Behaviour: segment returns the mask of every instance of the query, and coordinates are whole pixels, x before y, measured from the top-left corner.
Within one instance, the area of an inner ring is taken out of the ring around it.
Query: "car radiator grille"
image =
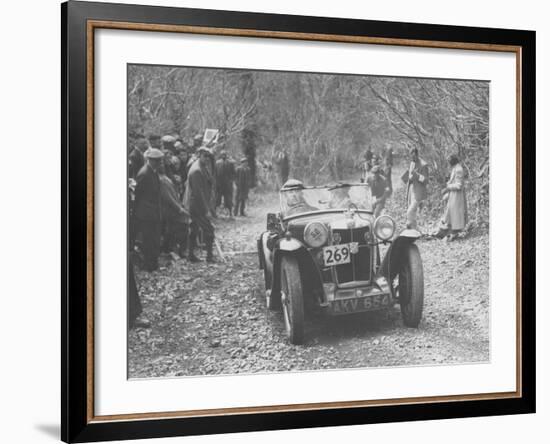
[[[341,237],[340,243],[358,242],[359,246],[359,250],[357,254],[351,254],[351,263],[334,266],[338,283],[344,283],[352,281],[367,281],[371,280],[371,254],[370,249],[365,240],[365,235],[368,231],[369,227],[343,230],[333,230],[333,234],[338,233]]]

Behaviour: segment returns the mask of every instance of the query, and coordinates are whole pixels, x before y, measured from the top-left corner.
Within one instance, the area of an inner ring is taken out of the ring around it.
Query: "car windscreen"
[[[280,197],[281,212],[284,217],[320,210],[346,210],[351,208],[372,211],[372,199],[370,189],[366,184],[358,184],[354,185],[343,185],[320,187],[295,188],[287,190],[281,190]]]

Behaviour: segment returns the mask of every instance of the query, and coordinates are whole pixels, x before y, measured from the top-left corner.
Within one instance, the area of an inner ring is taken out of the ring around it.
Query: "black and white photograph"
[[[150,442],[155,444],[292,443],[468,444],[483,440],[516,444],[531,436],[547,436],[550,419],[550,352],[546,271],[549,261],[550,182],[544,178],[550,161],[549,112],[550,29],[544,3],[531,0],[513,5],[469,0],[450,5],[436,0],[377,2],[338,1],[160,0],[34,0],[7,3],[2,29],[3,195],[2,253],[2,443]]]
[[[128,378],[153,378],[419,366],[479,364],[491,361],[489,232],[490,222],[490,82],[483,79],[426,78],[137,64],[127,64],[127,172],[128,196]]]

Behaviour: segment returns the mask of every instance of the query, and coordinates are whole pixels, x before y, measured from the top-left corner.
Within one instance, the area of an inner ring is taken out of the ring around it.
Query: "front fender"
[[[282,238],[279,242],[279,249],[283,251],[297,251],[302,248],[305,249],[305,247],[301,242],[296,239],[292,238],[288,239],[286,238]]]
[[[274,234],[272,232],[266,231],[257,239],[257,244],[259,264],[259,268],[264,271],[265,288],[267,290],[271,288],[273,279],[273,261],[274,251],[277,251],[273,245],[274,240],[273,239]]]
[[[258,255],[259,269],[264,270],[266,265],[265,256],[264,242],[264,238],[267,233],[263,232],[257,239],[257,251]]]
[[[422,236],[419,231],[412,229],[405,229],[399,233],[399,235],[392,242],[392,243],[388,249],[380,267],[378,274],[385,277],[391,283],[397,274],[401,267],[401,260],[403,256],[403,252],[407,249],[409,245],[413,243]]]
[[[404,237],[415,240],[420,238],[421,234],[418,230],[412,229],[407,228],[407,229],[402,230],[399,234],[396,240],[402,237]]]
[[[295,239],[289,241],[285,239],[284,248],[281,249],[282,239],[279,246],[275,251],[273,257],[273,271],[271,285],[271,297],[280,297],[281,269],[281,261],[284,256],[289,255],[297,258],[300,269],[300,273],[303,278],[302,280],[304,289],[307,292],[316,286],[322,285],[321,277],[311,255],[305,246]]]

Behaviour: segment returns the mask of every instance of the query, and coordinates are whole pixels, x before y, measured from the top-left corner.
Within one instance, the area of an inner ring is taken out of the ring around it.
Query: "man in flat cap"
[[[190,151],[186,167],[187,169],[187,174],[188,174],[192,165],[197,161],[199,156],[198,151],[199,149],[202,145],[202,135],[200,134],[196,134],[193,139],[192,144],[190,147]]]
[[[150,146],[154,148],[161,149],[161,138],[159,135],[155,134],[150,134],[149,137],[148,136]]]
[[[373,201],[372,210],[373,208],[374,217],[378,217],[381,213],[385,206],[386,200],[391,191],[387,179],[382,175],[380,165],[374,165],[366,181],[370,188]]]
[[[193,143],[192,148],[193,152],[196,152],[202,145],[203,140],[203,136],[201,133],[197,133],[193,138]]]
[[[176,150],[178,161],[179,159],[179,167],[177,171],[177,175],[179,175],[181,183],[180,193],[183,196],[185,189],[185,183],[186,185],[188,171],[187,164],[189,160],[189,154],[187,150],[185,145],[181,141],[177,141],[174,146]]]
[[[251,171],[248,165],[248,159],[245,157],[241,159],[240,164],[236,169],[235,173],[236,195],[236,203],[234,213],[234,215],[240,214],[240,216],[246,216],[245,212],[245,208],[251,181]]]
[[[175,137],[174,137],[170,135],[164,135],[161,139],[162,150],[165,154],[166,156],[166,152],[170,152],[171,154],[175,154],[175,145],[176,141]]]
[[[408,170],[403,173],[401,180],[407,185],[407,203],[408,207],[407,212],[407,227],[410,228],[417,229],[417,212],[422,202],[427,199],[428,195],[427,189],[429,169],[427,164],[423,159],[419,157],[418,149],[413,147],[409,151],[411,161]]]
[[[215,164],[216,188],[216,207],[220,206],[222,202],[222,196],[224,206],[227,210],[230,216],[232,216],[232,210],[233,204],[232,200],[233,196],[233,185],[235,177],[235,167],[232,161],[227,158],[226,152],[223,149],[220,153],[220,157]]]
[[[161,151],[155,148],[149,148],[144,154],[146,162],[137,175],[136,179],[135,198],[135,215],[139,231],[142,237],[142,252],[144,259],[144,268],[148,271],[155,271],[158,267],[158,258],[160,253],[161,231],[161,199],[160,180],[158,172],[162,161],[163,155]]]
[[[214,228],[210,220],[212,214],[211,201],[211,178],[207,171],[207,166],[211,161],[212,153],[208,148],[202,147],[197,150],[198,159],[191,166],[188,174],[188,178],[184,201],[186,207],[190,213],[191,219],[188,246],[189,249],[188,258],[191,262],[197,262],[201,260],[193,253],[197,243],[199,229],[202,231],[207,253],[207,262],[214,262],[213,254]]]

